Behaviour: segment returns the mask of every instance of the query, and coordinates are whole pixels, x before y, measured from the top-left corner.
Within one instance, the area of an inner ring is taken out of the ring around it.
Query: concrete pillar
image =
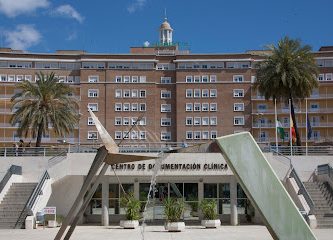
[[[199,205],[200,203],[204,198],[204,185],[203,180],[204,179],[200,178],[198,184],[198,197]],[[199,219],[203,219],[203,215],[201,211],[199,211]]]
[[[104,179],[102,183],[102,216],[101,214],[102,220],[102,226],[109,226],[109,214],[108,209],[109,211],[109,182],[106,180],[108,179]]]
[[[230,206],[231,210],[230,219],[230,224],[234,226],[237,225],[238,225],[238,220],[237,203],[237,182],[234,176],[230,182]]]
[[[136,177],[134,180],[134,197],[137,199],[139,199],[140,195],[139,190],[139,181]]]

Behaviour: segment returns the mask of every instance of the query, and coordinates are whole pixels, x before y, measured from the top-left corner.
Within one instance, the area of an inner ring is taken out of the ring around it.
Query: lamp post
[[[257,113],[254,115],[258,116],[259,126],[259,142],[258,140],[259,143],[262,142],[261,139],[261,122],[263,114],[264,113]]]

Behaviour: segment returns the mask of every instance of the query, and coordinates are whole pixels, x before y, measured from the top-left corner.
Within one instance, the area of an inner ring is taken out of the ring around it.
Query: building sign
[[[227,171],[229,166],[225,163],[171,163],[163,163],[165,164],[161,164],[160,169],[162,171],[199,171],[201,170],[208,171],[212,170],[217,171]],[[155,164],[149,163],[150,164],[143,163],[135,164],[131,163],[133,164],[128,163],[130,164],[115,164],[111,166],[113,169],[123,171],[132,171],[136,170],[138,171],[143,170],[141,171],[148,170],[153,170]]]
[[[45,207],[44,210],[44,214],[47,215],[47,214],[52,215],[56,215],[56,207]]]

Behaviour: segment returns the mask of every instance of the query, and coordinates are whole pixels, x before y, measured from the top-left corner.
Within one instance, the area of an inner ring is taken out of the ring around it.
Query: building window
[[[137,89],[133,89],[132,91],[131,89],[131,97],[134,98],[138,98],[138,90]]]
[[[89,117],[88,118],[88,124],[89,126],[94,125],[95,125],[94,120],[93,122],[93,118]]]
[[[130,125],[130,118],[128,117],[124,117],[123,120],[123,125],[127,126]]]
[[[194,103],[194,111],[200,111],[201,109],[201,104],[199,103]]]
[[[122,139],[122,132],[120,131],[115,131],[115,139],[118,140]]]
[[[140,103],[139,106],[140,111],[146,111],[146,104],[144,103]]]
[[[202,117],[202,125],[205,126],[209,125],[209,117]]]
[[[193,132],[191,131],[186,131],[186,139],[193,139]]]
[[[208,98],[209,96],[209,90],[207,89],[203,89],[202,92],[202,98]]]
[[[234,125],[244,125],[244,116],[236,116],[238,117],[234,117]]]
[[[311,103],[310,106],[310,110],[313,111],[318,111],[319,109],[319,104],[317,103]]]
[[[161,112],[171,112],[171,104],[161,104]]]
[[[23,79],[23,75],[17,75],[16,77],[16,81],[19,82],[23,81],[24,77]]]
[[[15,75],[8,75],[8,82],[15,82]]]
[[[244,89],[234,89],[233,92],[233,96],[236,97],[244,97]]]
[[[89,102],[88,107],[92,112],[97,112],[98,110],[98,103],[90,103]]]
[[[89,89],[88,92],[88,97],[93,98],[98,97],[98,93],[99,93],[98,89]]]
[[[124,76],[123,79],[124,83],[130,83],[130,76]]]
[[[125,90],[127,89],[123,90],[123,97],[126,98],[130,98],[131,96],[130,92],[131,94],[131,91],[129,90]]]
[[[146,98],[146,90],[140,90],[140,98]]]
[[[186,125],[193,125],[193,118],[191,117],[186,117]]]
[[[194,131],[194,139],[199,140],[197,139],[201,139],[201,132],[199,131]]]
[[[171,91],[163,90],[161,90],[161,99],[170,99],[171,97]]]
[[[267,110],[267,104],[258,104],[257,106],[258,112],[266,112]]]
[[[7,81],[7,75],[0,75],[0,81],[5,82]]]
[[[145,126],[146,124],[146,117],[142,117],[141,119],[137,121],[137,125],[141,126]]]
[[[121,98],[122,96],[122,90],[120,89],[116,89],[115,92],[115,98]]]
[[[217,111],[217,103],[210,103],[210,111],[213,112]]]
[[[326,75],[323,74],[319,74],[317,78],[319,82],[320,81],[324,81],[325,80],[324,76]]]
[[[194,125],[199,126],[197,125],[201,125],[201,117],[194,117]]]
[[[123,111],[130,111],[130,103],[124,103],[123,106]]]
[[[186,76],[186,83],[192,83],[192,76]]]
[[[171,132],[161,132],[161,140],[166,141],[171,140]]]
[[[186,98],[192,98],[193,96],[193,90],[191,89],[186,89]]]
[[[210,133],[211,137],[210,135],[211,139],[213,139],[217,138],[217,131],[211,131],[211,135]]]
[[[244,79],[243,75],[234,75],[233,78],[233,82],[243,82],[244,80]]]
[[[122,111],[122,103],[115,103],[115,111]]]
[[[99,76],[88,76],[88,82],[91,83],[97,83],[99,80]]]
[[[26,81],[32,81],[32,75],[25,75],[24,78]]]
[[[200,76],[194,76],[194,81],[195,83],[199,83],[200,81]]]
[[[129,139],[130,135],[129,131],[123,131],[123,139]]]
[[[328,73],[324,76],[326,76],[326,81],[332,81],[332,73]]]
[[[209,103],[202,103],[202,111],[209,111]]]
[[[161,118],[161,126],[171,126],[171,118]]]
[[[122,76],[116,76],[115,81],[117,83],[121,83],[122,81]]]
[[[201,97],[201,93],[200,89],[194,89],[194,98],[200,98]]]
[[[316,130],[315,129],[312,133],[313,139],[316,140],[320,140],[320,131]]]
[[[210,97],[212,98],[216,98],[217,96],[217,90],[215,89],[211,89],[210,92]]]
[[[204,83],[208,83],[208,78],[209,80],[208,76],[204,75],[203,77],[202,75],[202,82]]]
[[[161,77],[161,81],[159,81],[163,84],[170,84],[171,82],[171,77]]]
[[[146,76],[142,76],[138,77],[140,78],[140,83],[145,83],[146,81]]]
[[[136,131],[131,131],[131,139],[138,139],[139,137],[138,132]]]
[[[98,139],[98,132],[96,131],[88,131],[88,139],[94,140]]]
[[[209,131],[202,131],[202,139],[206,139],[204,140],[209,139]]]
[[[216,75],[210,75],[210,81],[211,83],[215,83],[217,80],[217,79]]]
[[[189,112],[189,111],[192,112],[193,110],[193,104],[191,103],[186,103],[186,111]]]
[[[122,118],[120,117],[116,117],[115,120],[115,125],[122,125]]]
[[[138,83],[139,79],[139,77],[137,76],[132,76],[132,83]]]
[[[217,117],[210,117],[210,125],[213,126],[217,125]]]
[[[140,131],[140,138],[141,140],[145,140],[146,138],[146,131]]]
[[[234,103],[234,111],[237,111],[235,112],[240,111],[244,111],[244,103]]]
[[[132,103],[131,106],[131,111],[138,111],[138,103]]]

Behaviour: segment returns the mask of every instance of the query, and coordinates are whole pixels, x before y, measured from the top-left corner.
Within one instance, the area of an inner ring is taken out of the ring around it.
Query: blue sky
[[[199,53],[243,52],[250,49],[262,49],[266,44],[275,43],[282,37],[288,35],[294,38],[300,38],[304,43],[309,44],[316,50],[322,45],[333,45],[333,0],[327,0],[274,0],[240,0],[236,1],[214,0],[198,1],[178,0],[63,0],[0,0],[0,46],[18,48],[33,52],[53,52],[58,49],[83,49],[89,52],[127,53],[130,46],[141,46],[146,40],[152,43],[158,41],[158,29],[164,17],[164,11],[166,7],[168,19],[174,30],[174,41],[188,43],[192,52]]]

